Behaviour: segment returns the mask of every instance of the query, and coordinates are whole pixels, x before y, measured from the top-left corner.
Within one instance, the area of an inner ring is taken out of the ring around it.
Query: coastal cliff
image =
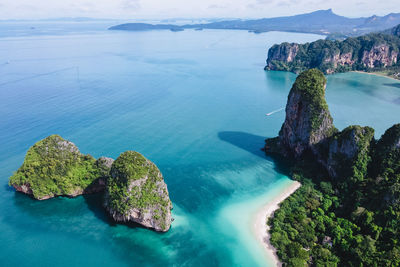
[[[112,165],[110,174],[110,178],[107,182],[107,186],[105,198],[105,207],[116,222],[134,222],[155,230],[165,232],[169,230],[171,223],[171,214],[172,204],[169,198],[168,190],[161,173],[155,165],[137,152],[127,151],[120,155]]]
[[[322,73],[314,68],[299,75],[294,84],[289,94],[286,109],[286,116],[285,121],[279,133],[279,138],[267,142],[266,148],[279,146],[282,153],[286,156],[300,157],[306,150],[310,149],[316,151],[315,145],[333,134],[336,130],[333,124],[333,120],[328,109],[328,106],[325,100],[325,95],[326,79]],[[272,142],[277,142],[277,144],[272,144]]]
[[[355,71],[368,71],[395,70],[400,69],[400,39],[398,35],[400,27],[400,25],[391,30],[391,34],[378,33],[374,34],[370,34],[353,38],[348,38],[343,41],[321,40],[306,44],[288,43],[276,44],[269,49],[265,70],[274,70],[289,71],[299,73],[307,69],[313,68],[317,68],[326,74],[330,74],[338,72]]]
[[[373,154],[372,155],[372,176],[377,184],[381,185],[379,190],[383,199],[382,206],[396,207],[400,206],[400,192],[399,188],[400,180],[400,124],[396,124],[387,130],[377,143]]]
[[[400,123],[388,129],[380,139],[376,140],[374,136],[374,129],[368,127],[350,126],[341,131],[335,129],[321,89],[324,88],[323,75],[319,70],[311,69],[299,75],[289,94],[286,110],[286,118],[278,137],[266,139],[265,152],[273,156],[277,154],[289,159],[292,177],[302,183],[302,187],[282,203],[280,208],[268,222],[270,226],[271,243],[277,250],[277,254],[284,265],[293,266],[399,266],[400,258],[395,256],[400,250],[400,246],[397,242],[400,238]],[[321,123],[325,120],[317,119],[318,133],[313,143],[310,138],[314,132],[313,127],[303,127],[312,124],[313,120],[312,106],[318,102],[325,108],[316,109],[328,123]],[[299,94],[299,86],[307,94]]]
[[[279,259],[287,266],[399,266],[400,258],[396,256],[400,249],[400,182],[400,124],[395,124],[377,141],[374,136],[374,130],[370,127],[350,126],[341,131],[335,130],[324,96],[324,82],[323,75],[319,70],[311,69],[299,75],[289,94],[286,110],[286,118],[278,137],[266,139],[265,152],[273,156],[277,154],[289,159],[292,177],[302,183],[301,188],[283,202],[272,218],[267,221],[270,226],[270,242],[276,248]],[[317,122],[317,135],[312,126],[313,118],[312,106],[318,106],[323,108],[316,109],[319,115]],[[310,139],[313,134],[318,138]]]
[[[324,167],[330,177],[335,180],[358,176],[358,180],[364,180],[361,176],[366,175],[367,168],[361,170],[357,163],[362,162],[366,166],[371,162],[371,146],[381,156],[375,156],[377,162],[381,158],[387,158],[388,152],[381,152],[383,145],[388,143],[396,149],[400,147],[400,140],[384,141],[390,136],[400,136],[400,130],[398,133],[395,126],[376,144],[374,137],[374,129],[370,127],[363,127],[356,125],[350,126],[339,132],[335,127],[326,102],[325,97],[326,80],[322,72],[316,69],[310,69],[302,73],[298,76],[289,93],[286,109],[286,116],[278,137],[266,139],[265,152],[279,155],[296,160],[301,160],[307,157],[312,157]]]

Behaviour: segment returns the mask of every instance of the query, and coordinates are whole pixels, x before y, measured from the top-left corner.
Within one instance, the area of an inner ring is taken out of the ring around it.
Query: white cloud
[[[237,17],[248,18],[271,17],[296,14],[314,11],[318,9],[324,9],[333,8],[334,12],[338,14],[353,17],[358,16],[383,15],[392,12],[400,12],[400,6],[397,0],[387,0],[379,2],[375,0],[200,0],[89,0],[0,0],[0,18],[4,19],[11,18],[39,18],[62,17],[76,17],[81,16],[90,17],[119,18],[123,19],[128,18],[164,18],[183,17],[187,18],[206,17]]]
[[[122,5],[121,5],[123,9],[132,9],[136,10],[140,9],[141,5],[140,7],[140,1],[138,0],[124,0],[123,2],[122,0]]]

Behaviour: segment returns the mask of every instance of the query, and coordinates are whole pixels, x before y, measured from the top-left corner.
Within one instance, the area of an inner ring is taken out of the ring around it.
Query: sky
[[[327,9],[332,8],[335,13],[343,16],[354,17],[377,15],[384,15],[393,12],[400,12],[399,0],[276,0],[0,0],[0,19],[34,19],[68,17],[82,17],[128,19],[155,19],[178,18],[255,18],[272,17],[305,13],[321,9]]]

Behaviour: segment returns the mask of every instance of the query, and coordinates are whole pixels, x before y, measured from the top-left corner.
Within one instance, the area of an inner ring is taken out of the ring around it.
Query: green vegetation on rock
[[[128,151],[121,154],[114,162],[111,168],[110,177],[107,182],[106,197],[106,206],[115,220],[124,222],[131,221],[137,222],[159,231],[165,231],[169,229],[171,221],[171,216],[170,211],[172,207],[167,188],[159,170],[153,163],[137,152],[132,151]]]
[[[161,173],[157,167],[138,152],[128,151],[121,154],[116,161],[110,158],[102,157],[97,160],[91,156],[81,154],[75,145],[57,135],[52,135],[36,143],[28,150],[23,165],[9,178],[9,185],[14,187],[18,191],[31,195],[35,198],[41,200],[59,196],[66,196],[73,197],[83,194],[100,192],[105,191],[105,207],[114,219],[119,222],[125,222],[132,221],[157,231],[168,231],[172,222],[171,214],[172,204],[169,198],[168,190]]]
[[[298,73],[311,68],[317,68],[326,74],[337,73],[351,71],[360,71],[375,72],[382,71],[392,73],[394,78],[400,71],[400,38],[394,34],[374,33],[356,37],[349,37],[343,41],[321,40],[305,44],[285,43],[273,46],[269,49],[266,70],[274,70],[289,71]]]
[[[400,266],[400,123],[391,127],[377,142],[374,137],[374,131],[371,127],[352,126],[325,138],[314,144],[318,149],[305,151],[290,162],[292,177],[302,183],[302,187],[282,203],[280,208],[268,222],[271,227],[271,243],[277,248],[279,257],[285,266]],[[266,152],[280,153],[286,157],[287,146],[283,148],[276,138],[267,140]],[[312,88],[320,85],[313,85],[314,78],[309,77],[307,81],[301,81],[305,86],[310,87],[310,92],[316,92],[315,98],[321,98],[319,91]],[[298,102],[309,103],[309,96],[305,95]],[[290,138],[290,136],[282,136],[280,132],[280,139]],[[308,92],[307,88],[302,90]]]
[[[346,128],[342,131],[335,134],[329,141],[329,156],[327,164],[336,172],[330,172],[331,177],[339,179],[346,179],[351,176],[354,181],[363,181],[367,171],[367,166],[371,160],[369,153],[371,143],[374,138],[374,129],[370,127],[362,127],[357,125],[353,125]]]
[[[91,156],[81,154],[76,146],[70,142],[57,135],[52,135],[38,142],[31,147],[26,154],[23,164],[9,179],[9,185],[14,187],[18,190],[32,195],[37,199],[45,199],[60,195],[75,196],[83,193],[91,184],[104,175],[95,159]]]
[[[286,149],[287,155],[297,157],[305,151],[318,149],[316,144],[332,135],[337,131],[333,124],[333,120],[330,114],[325,98],[325,93],[326,79],[321,71],[317,69],[310,69],[300,74],[297,78],[290,91],[286,108],[286,116],[285,121],[279,133],[279,143],[282,148]],[[273,142],[267,141],[268,147],[274,147]]]
[[[316,130],[321,124],[322,117],[320,116],[323,110],[328,111],[328,106],[325,99],[325,88],[327,80],[321,71],[314,69],[309,69],[311,70],[305,71],[298,76],[292,88],[292,93],[300,93],[302,101],[308,104],[307,107],[310,111],[311,117],[311,127],[312,131]]]

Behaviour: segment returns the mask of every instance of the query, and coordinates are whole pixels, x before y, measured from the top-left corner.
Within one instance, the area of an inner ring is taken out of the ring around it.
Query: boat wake
[[[275,110],[266,114],[266,116],[269,116],[276,113],[281,111],[285,109],[284,107],[282,108],[281,108],[277,110]]]

